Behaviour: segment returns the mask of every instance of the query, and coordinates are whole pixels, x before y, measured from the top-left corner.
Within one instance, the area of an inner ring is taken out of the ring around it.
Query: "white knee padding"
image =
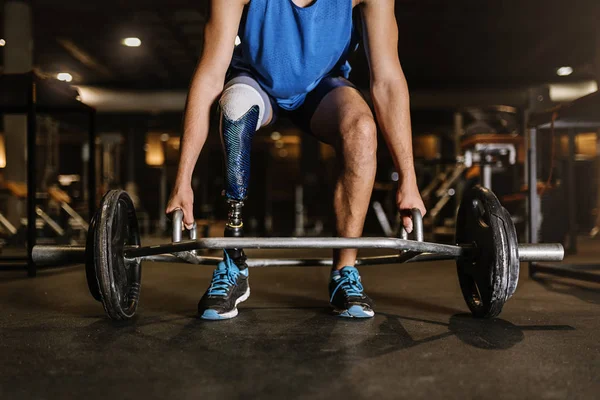
[[[235,83],[224,90],[219,101],[220,108],[224,116],[233,121],[237,121],[249,111],[254,106],[258,105],[259,109],[259,115],[256,130],[258,130],[262,125],[266,107],[263,98],[257,90],[251,86],[243,83]]]

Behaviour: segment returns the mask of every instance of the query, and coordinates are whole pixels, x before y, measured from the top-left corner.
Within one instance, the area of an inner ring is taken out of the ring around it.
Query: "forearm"
[[[192,176],[196,163],[209,133],[211,108],[222,92],[227,69],[231,62],[235,40],[244,7],[250,0],[210,0],[210,16],[204,30],[204,40],[201,57],[190,86],[185,113],[179,165],[176,181],[169,202],[165,211],[170,213],[177,209],[183,210],[185,227],[191,228],[194,222],[193,201],[193,191],[191,186]]]
[[[376,83],[372,86],[371,91],[376,114],[383,135],[393,159],[396,168],[399,174],[399,184],[416,183],[412,146],[412,138],[410,112],[410,102],[408,89],[405,78],[401,77],[395,80]]]
[[[224,85],[212,83],[209,77],[202,74],[200,69],[195,75],[191,83],[186,108],[184,120],[184,129],[181,146],[181,150],[176,185],[189,185],[191,182],[193,171],[200,153],[206,141],[208,135],[210,123],[210,110],[212,105],[220,94]]]

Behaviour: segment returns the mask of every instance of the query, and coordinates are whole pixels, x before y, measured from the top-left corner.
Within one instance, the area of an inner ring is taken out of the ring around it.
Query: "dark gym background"
[[[112,398],[482,398],[594,399],[600,391],[599,303],[598,274],[600,215],[599,170],[600,138],[600,3],[596,0],[513,0],[495,1],[396,0],[399,35],[398,52],[410,89],[415,168],[426,204],[425,235],[428,241],[453,243],[458,200],[469,187],[483,183],[489,166],[492,188],[513,218],[520,241],[561,242],[568,255],[562,263],[531,265],[522,262],[519,287],[498,318],[478,321],[469,315],[458,285],[454,261],[362,268],[363,282],[377,309],[371,321],[340,321],[329,315],[326,267],[251,270],[252,296],[234,320],[211,324],[196,319],[195,307],[210,278],[211,267],[145,262],[140,310],[133,321],[120,324],[110,321],[89,294],[83,267],[36,268],[30,257],[33,244],[85,245],[90,214],[108,189],[125,189],[134,199],[144,245],[169,242],[171,223],[163,212],[176,175],[186,94],[203,45],[203,31],[209,15],[209,0],[4,0],[0,5],[0,395],[0,399]],[[259,236],[331,236],[331,192],[335,174],[335,153],[284,119],[257,134],[253,144],[250,196],[244,209],[246,234]],[[222,236],[227,209],[221,193],[224,183],[220,139],[214,123],[192,179],[200,236]],[[377,176],[364,236],[396,235],[395,194],[397,175],[384,141],[379,137]],[[351,57],[351,79],[370,102],[368,65],[362,45]],[[249,251],[249,257],[327,257],[330,253],[289,251]],[[506,145],[487,159],[479,143]],[[382,254],[367,250],[360,255]]]

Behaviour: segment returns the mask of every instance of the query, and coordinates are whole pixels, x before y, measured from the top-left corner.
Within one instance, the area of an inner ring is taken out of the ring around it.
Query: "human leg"
[[[229,209],[224,235],[228,237],[243,237],[243,226],[242,211],[248,188],[250,173],[250,155],[253,136],[257,130],[271,121],[273,117],[273,111],[270,100],[255,80],[245,75],[233,78],[226,85],[219,101],[221,113],[220,120],[220,129],[225,160],[226,178],[225,194]],[[237,314],[237,305],[249,297],[248,273],[245,255],[243,249],[224,249],[224,261],[219,263],[213,274],[212,283],[198,304],[198,311],[202,318],[213,320],[234,318]]]
[[[375,177],[377,162],[376,158],[377,144],[377,135],[375,122],[368,106],[358,91],[352,87],[343,86],[335,88],[324,97],[318,106],[311,120],[311,131],[320,140],[331,145],[335,148],[337,157],[338,175],[334,190],[334,204],[336,235],[343,237],[361,237],[368,208]],[[334,251],[334,268],[339,270],[345,266],[353,266],[356,260],[357,250],[353,249],[346,249]]]
[[[336,235],[343,237],[361,237],[375,178],[376,166],[377,134],[372,113],[360,93],[348,82],[341,78],[327,78],[314,93],[308,96],[306,106],[311,114],[310,131],[320,140],[333,146],[337,153],[338,175],[334,190],[334,204]],[[354,266],[358,250],[352,249],[334,250],[334,260],[329,287],[330,302],[339,316],[365,318],[373,316],[372,301],[364,292],[359,272]]]

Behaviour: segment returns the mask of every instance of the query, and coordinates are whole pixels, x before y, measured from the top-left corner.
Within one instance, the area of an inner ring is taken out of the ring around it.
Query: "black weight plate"
[[[96,277],[95,266],[95,253],[94,249],[96,225],[97,216],[99,212],[98,210],[92,218],[88,230],[86,241],[86,245],[85,254],[86,260],[85,264],[86,276],[88,287],[91,294],[94,299],[100,302],[102,301],[99,288],[98,281]]]
[[[518,276],[518,245],[516,241],[516,233],[513,237],[514,227],[506,211],[492,192],[477,185],[465,193],[458,213],[456,227],[456,243],[460,245],[470,245],[475,247],[465,255],[457,260],[457,270],[462,293],[473,315],[482,318],[491,318],[499,315],[506,300],[510,297],[511,289],[516,283],[513,278],[515,265],[514,260],[516,254],[517,260],[516,267]]]
[[[94,237],[95,271],[102,303],[106,312],[111,319],[120,320],[132,318],[135,314],[139,300],[141,273],[141,266],[139,261],[126,261],[124,257],[124,246],[140,246],[140,240],[137,220],[134,207],[130,197],[126,192],[119,190],[112,190],[105,195],[101,202],[94,231]]]
[[[518,283],[520,271],[520,268],[518,240],[516,229],[509,212],[504,208],[502,208],[504,216],[502,219],[507,237],[508,247],[509,250],[508,255],[509,270],[508,297],[510,298],[516,290]]]

